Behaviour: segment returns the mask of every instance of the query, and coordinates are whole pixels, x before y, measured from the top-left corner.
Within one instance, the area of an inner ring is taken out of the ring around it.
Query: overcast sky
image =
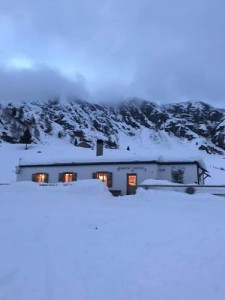
[[[16,100],[45,99],[58,96],[62,98],[71,97],[76,97],[94,101],[111,101],[133,97],[138,97],[161,103],[176,102],[190,100],[201,100],[225,107],[225,0],[37,0],[0,0],[0,101]]]

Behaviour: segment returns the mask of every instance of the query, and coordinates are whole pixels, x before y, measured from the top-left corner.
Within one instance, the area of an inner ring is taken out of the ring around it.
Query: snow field
[[[225,300],[225,279],[225,199],[207,194],[199,194],[189,195],[177,192],[146,190],[139,189],[135,196],[112,197],[105,185],[97,180],[79,181],[70,185],[40,186],[32,182],[15,183],[16,179],[15,168],[20,158],[31,159],[40,155],[46,158],[75,157],[84,153],[87,149],[77,149],[73,146],[55,142],[51,145],[30,145],[28,150],[24,151],[24,145],[0,144],[0,183],[12,183],[8,185],[0,185],[0,300],[48,300],[69,299],[90,300],[168,300],[213,300]],[[225,157],[201,154],[212,177],[207,179],[207,184],[224,184]],[[170,153],[181,153],[184,157],[197,154],[190,143],[183,146],[176,143],[174,147],[166,147],[162,145],[143,145],[140,155],[166,153],[170,158]],[[120,157],[123,151],[115,150],[115,155]],[[135,155],[138,159],[140,149],[137,147]]]
[[[187,300],[191,299],[220,300],[225,299],[225,287],[224,283],[225,273],[225,199],[210,195],[189,195],[176,192],[167,192],[139,189],[135,196],[112,197],[103,183],[96,180],[85,180],[66,186],[62,184],[57,186],[40,186],[34,183],[16,183],[6,186],[0,186],[0,299],[15,300],[58,299],[122,300],[126,299],[143,300],[151,299],[158,300]]]

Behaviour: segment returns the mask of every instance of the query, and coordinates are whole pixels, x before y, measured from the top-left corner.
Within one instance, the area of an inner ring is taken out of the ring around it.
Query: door
[[[132,174],[127,174],[127,195],[135,194],[136,193],[137,183],[137,174],[135,173],[130,173]]]

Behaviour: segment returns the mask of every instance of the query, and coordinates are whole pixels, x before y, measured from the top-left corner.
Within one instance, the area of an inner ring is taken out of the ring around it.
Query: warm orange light
[[[45,182],[46,175],[42,173],[38,173],[40,174],[36,174],[36,182]]]
[[[136,186],[136,176],[134,175],[129,175],[128,184],[131,186]]]
[[[69,182],[73,181],[73,174],[71,173],[65,173],[64,176],[64,182]]]
[[[98,180],[99,179],[106,184],[107,184],[107,174],[105,173],[98,173],[97,176]]]

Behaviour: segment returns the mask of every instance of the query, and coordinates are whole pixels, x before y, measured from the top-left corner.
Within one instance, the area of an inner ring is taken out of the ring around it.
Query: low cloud
[[[61,74],[58,70],[52,69],[46,66],[39,66],[34,68],[30,69],[1,68],[0,73],[0,99],[5,102],[9,101],[13,102],[20,101],[30,101],[32,100],[39,101],[51,99],[57,97],[61,99],[73,98],[86,99],[90,96],[85,86],[85,80],[83,76],[79,75],[73,80],[67,78]]]

